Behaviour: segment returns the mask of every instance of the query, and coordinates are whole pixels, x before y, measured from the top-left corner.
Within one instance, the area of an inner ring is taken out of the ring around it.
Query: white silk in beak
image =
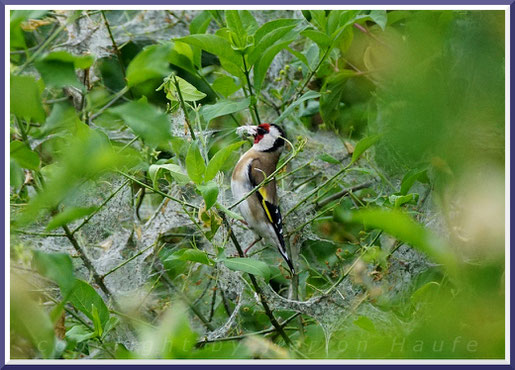
[[[245,126],[241,126],[236,129],[237,134],[240,136],[246,136],[244,135],[251,136],[255,136],[257,133],[257,126],[252,126],[249,125]]]

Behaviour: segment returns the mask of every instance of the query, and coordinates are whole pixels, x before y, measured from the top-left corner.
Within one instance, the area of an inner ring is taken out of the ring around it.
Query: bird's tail
[[[279,239],[280,244],[278,247],[278,249],[281,255],[286,262],[290,271],[293,277],[294,274],[295,276],[295,270],[293,266],[293,264],[289,256],[288,255],[285,245],[284,239],[281,234],[278,239]]]

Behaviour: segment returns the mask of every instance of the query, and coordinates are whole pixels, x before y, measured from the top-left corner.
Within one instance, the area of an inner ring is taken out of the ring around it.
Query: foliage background
[[[12,11],[10,21],[10,69],[11,358],[504,358],[505,297],[504,292],[504,165],[504,11],[106,11]],[[254,235],[240,222],[228,185],[231,169],[250,144],[237,137],[237,126],[272,121],[284,126],[289,142],[276,175],[287,237],[299,274],[291,279],[278,253],[262,243],[240,256],[236,243],[245,249]]]

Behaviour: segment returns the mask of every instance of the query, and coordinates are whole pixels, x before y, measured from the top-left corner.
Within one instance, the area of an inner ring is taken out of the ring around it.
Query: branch
[[[292,343],[290,339],[280,324],[278,323],[266,301],[263,293],[257,282],[256,277],[252,274],[248,273],[250,279],[255,291],[258,296],[267,316],[274,327],[284,340],[287,345],[291,347]],[[232,241],[240,257],[244,257],[243,251],[239,243],[236,238],[234,233],[229,223],[228,222],[224,213],[221,213],[221,215],[223,222],[226,227]]]
[[[190,123],[187,111],[185,105],[183,97],[177,80],[175,74],[173,74],[173,81],[178,94],[178,96],[181,108],[183,111],[185,118],[185,120],[189,129],[191,136],[193,140],[196,140],[195,134],[193,129]]]
[[[334,200],[338,199],[347,195],[351,192],[352,192],[366,188],[370,187],[375,181],[368,181],[366,182],[347,189],[345,189],[341,191],[330,196],[318,203],[318,206],[323,207],[328,204]]]

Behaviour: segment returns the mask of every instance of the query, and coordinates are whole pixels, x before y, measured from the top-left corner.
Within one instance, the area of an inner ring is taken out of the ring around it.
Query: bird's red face
[[[266,123],[262,123],[264,124],[260,124],[257,128],[257,132],[254,138],[254,144],[256,144],[260,142],[264,137],[264,136],[270,132],[270,124]]]

